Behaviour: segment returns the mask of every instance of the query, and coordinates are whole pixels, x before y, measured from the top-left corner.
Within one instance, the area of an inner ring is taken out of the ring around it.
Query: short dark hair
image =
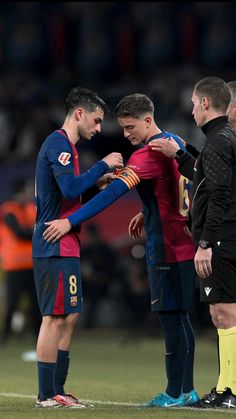
[[[211,99],[212,106],[214,109],[219,110],[226,112],[231,99],[230,89],[226,82],[222,78],[217,77],[209,76],[211,77],[206,77],[202,79],[195,84],[194,88],[195,94],[201,98],[205,96]]]
[[[231,103],[236,103],[236,81],[231,81],[226,84],[229,86],[231,95]]]
[[[93,112],[96,108],[101,108],[99,109],[103,110],[105,114],[108,110],[108,108],[104,100],[99,97],[96,92],[93,92],[93,91],[86,88],[80,87],[74,87],[76,88],[72,88],[67,97],[65,103],[65,108],[66,114],[70,114],[74,109],[80,106],[84,108],[85,110],[89,112]]]
[[[136,94],[128,95],[122,98],[115,108],[114,113],[116,117],[127,117],[129,116],[138,119],[146,114],[154,114],[154,105],[150,98],[147,96],[143,94],[135,93]]]

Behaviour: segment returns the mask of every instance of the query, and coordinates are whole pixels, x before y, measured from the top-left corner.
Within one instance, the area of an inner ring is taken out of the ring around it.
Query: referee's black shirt
[[[203,126],[202,129],[207,138],[204,147],[195,162],[193,158],[188,155],[184,155],[179,162],[179,169],[182,174],[193,180],[192,203],[191,213],[192,223],[191,229],[195,243],[202,239],[212,243],[222,240],[236,240],[236,134],[229,125],[228,120],[226,116],[220,116],[210,121]]]

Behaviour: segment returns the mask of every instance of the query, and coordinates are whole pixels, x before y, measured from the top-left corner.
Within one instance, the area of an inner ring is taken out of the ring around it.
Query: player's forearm
[[[72,226],[76,226],[96,215],[109,206],[114,202],[120,197],[130,190],[129,189],[128,186],[123,182],[119,180],[114,180],[105,190],[99,193],[93,198],[89,201],[81,208],[77,211],[68,217],[68,219]]]
[[[101,160],[91,168],[84,173],[83,173],[78,176],[74,176],[70,174],[61,175],[57,176],[57,181],[64,198],[70,200],[68,199],[73,199],[78,198],[83,193],[96,183],[96,182],[103,174],[109,170],[109,166],[105,162]]]

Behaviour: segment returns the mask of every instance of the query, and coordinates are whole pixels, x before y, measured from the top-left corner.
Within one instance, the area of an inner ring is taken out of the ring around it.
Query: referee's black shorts
[[[200,300],[203,302],[207,302],[211,304],[218,303],[236,303],[236,241],[221,241],[214,245],[212,252],[212,273],[209,277],[205,278],[199,278],[200,284]]]

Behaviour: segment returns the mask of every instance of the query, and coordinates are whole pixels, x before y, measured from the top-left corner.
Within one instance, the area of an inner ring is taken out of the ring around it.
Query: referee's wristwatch
[[[207,241],[202,239],[203,240],[199,240],[198,245],[200,247],[203,249],[207,249],[212,247],[212,243],[211,243]]]
[[[185,153],[186,152],[182,149],[181,149],[177,150],[177,151],[175,155],[175,160],[178,162],[180,159]]]

